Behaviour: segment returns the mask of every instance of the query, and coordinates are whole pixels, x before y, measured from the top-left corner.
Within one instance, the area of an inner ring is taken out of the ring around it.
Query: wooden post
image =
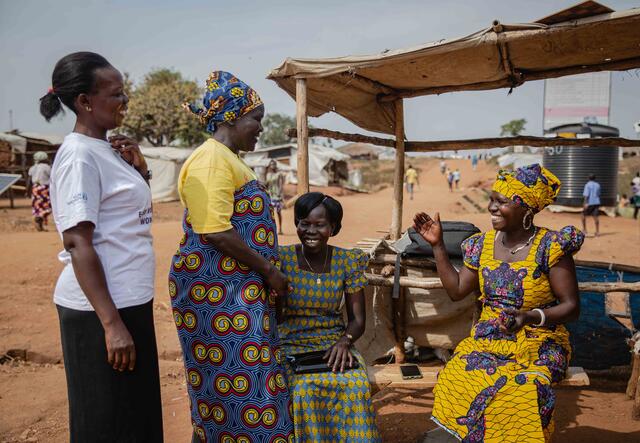
[[[308,142],[307,96],[306,79],[300,78],[296,80],[296,111],[297,133],[297,145],[298,149],[297,156],[297,195],[299,196],[305,193],[309,192],[309,165]]]
[[[403,103],[402,98],[395,102],[395,147],[396,151],[395,158],[394,185],[394,196],[390,234],[391,240],[399,240],[402,230],[403,188],[404,178],[404,159],[405,153],[404,130]]]
[[[395,116],[395,145],[396,153],[395,157],[394,188],[391,226],[390,233],[391,240],[396,240],[400,238],[402,231],[403,196],[405,149],[404,132],[404,124],[403,101],[400,99],[394,102]],[[392,313],[395,341],[394,351],[395,359],[395,363],[405,363],[405,356],[404,343],[406,336],[405,320],[406,300],[405,289],[401,287],[397,299],[392,300]]]

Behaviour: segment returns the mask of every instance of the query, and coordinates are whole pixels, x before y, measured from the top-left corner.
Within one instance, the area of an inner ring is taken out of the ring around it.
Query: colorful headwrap
[[[491,189],[504,195],[523,207],[530,209],[535,213],[540,211],[550,204],[555,201],[560,189],[561,183],[557,177],[547,169],[538,164],[534,164],[515,169],[517,170],[513,171],[499,170],[496,181]]]
[[[230,73],[223,71],[214,71],[209,76],[206,82],[206,90],[202,102],[202,107],[194,104],[184,103],[183,107],[194,114],[209,133],[213,133],[216,129],[216,125],[221,122],[232,121],[262,105],[263,103],[256,91]]]

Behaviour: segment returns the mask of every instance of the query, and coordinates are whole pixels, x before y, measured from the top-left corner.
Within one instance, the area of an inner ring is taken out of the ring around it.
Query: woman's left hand
[[[350,350],[351,346],[351,342],[347,337],[343,336],[326,352],[323,358],[328,360],[327,365],[332,368],[332,372],[337,372],[339,367],[339,372],[344,372],[345,368],[351,368],[354,361],[354,357]]]
[[[501,313],[498,319],[500,329],[504,332],[514,333],[521,329],[525,324],[525,313],[511,308],[505,308]]]
[[[147,175],[148,168],[144,157],[137,142],[133,139],[120,134],[112,135],[108,139],[113,148],[117,150],[125,161],[131,165],[143,175]]]

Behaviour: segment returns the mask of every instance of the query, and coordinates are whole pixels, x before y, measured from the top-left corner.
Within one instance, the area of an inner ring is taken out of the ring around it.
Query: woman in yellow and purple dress
[[[278,327],[284,352],[288,355],[324,350],[329,372],[296,375],[288,364],[288,380],[292,398],[295,434],[297,443],[325,443],[334,442],[367,443],[380,441],[376,427],[365,363],[362,357],[353,347],[353,343],[363,334],[365,327],[364,287],[367,283],[364,274],[368,260],[362,251],[345,249],[329,245],[328,239],[339,232],[343,213],[340,202],[317,191],[302,195],[295,203],[294,219],[300,243],[280,247],[281,266],[289,281],[291,289],[287,297],[282,320]],[[343,295],[347,314],[347,324],[344,323],[341,307]],[[357,362],[358,367],[350,368]]]
[[[169,288],[175,321],[184,357],[193,428],[193,442],[292,443],[294,439],[286,377],[276,330],[274,292],[283,297],[287,290],[287,279],[277,268],[278,261],[276,227],[269,210],[269,198],[252,171],[238,156],[238,151],[252,151],[261,131],[265,107],[255,91],[229,73],[217,70],[208,77],[202,107],[189,106],[212,137],[194,151],[182,168],[179,179],[179,192],[185,208],[184,235],[173,258],[169,279]]]
[[[442,230],[437,213],[434,220],[425,213],[416,214],[413,226],[433,247],[439,275],[451,300],[459,300],[475,291],[481,292],[482,313],[471,334],[458,345],[452,358],[440,373],[436,387],[432,419],[463,442],[544,442],[550,440],[553,430],[554,391],[551,386],[565,378],[571,352],[568,333],[563,323],[577,319],[579,312],[578,288],[573,254],[578,251],[585,236],[572,225],[557,231],[535,226],[533,216],[553,201],[559,192],[560,182],[551,172],[536,163],[512,172],[500,171],[492,191],[488,208],[494,230],[470,236],[462,245],[464,265],[459,273],[450,263],[443,245]]]

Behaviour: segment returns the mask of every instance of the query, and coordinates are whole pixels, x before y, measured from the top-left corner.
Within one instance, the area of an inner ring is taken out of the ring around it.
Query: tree
[[[525,118],[522,119],[512,120],[505,124],[501,126],[500,136],[510,136],[514,137],[519,135],[523,131],[525,130],[525,126],[527,122]]]
[[[289,137],[286,132],[288,128],[296,128],[296,122],[294,118],[285,114],[275,113],[270,113],[265,116],[262,122],[262,125],[264,129],[260,137],[260,142],[262,146],[274,146],[289,143],[295,140],[295,138]]]
[[[191,146],[202,143],[205,138],[202,127],[196,118],[181,107],[184,102],[193,102],[201,97],[201,91],[194,81],[184,79],[179,72],[168,69],[157,69],[146,74],[142,82],[138,85],[133,84],[127,75],[125,79],[125,89],[129,96],[128,112],[123,124],[124,132],[133,137],[140,142],[144,140],[154,146],[166,146],[172,144]]]

